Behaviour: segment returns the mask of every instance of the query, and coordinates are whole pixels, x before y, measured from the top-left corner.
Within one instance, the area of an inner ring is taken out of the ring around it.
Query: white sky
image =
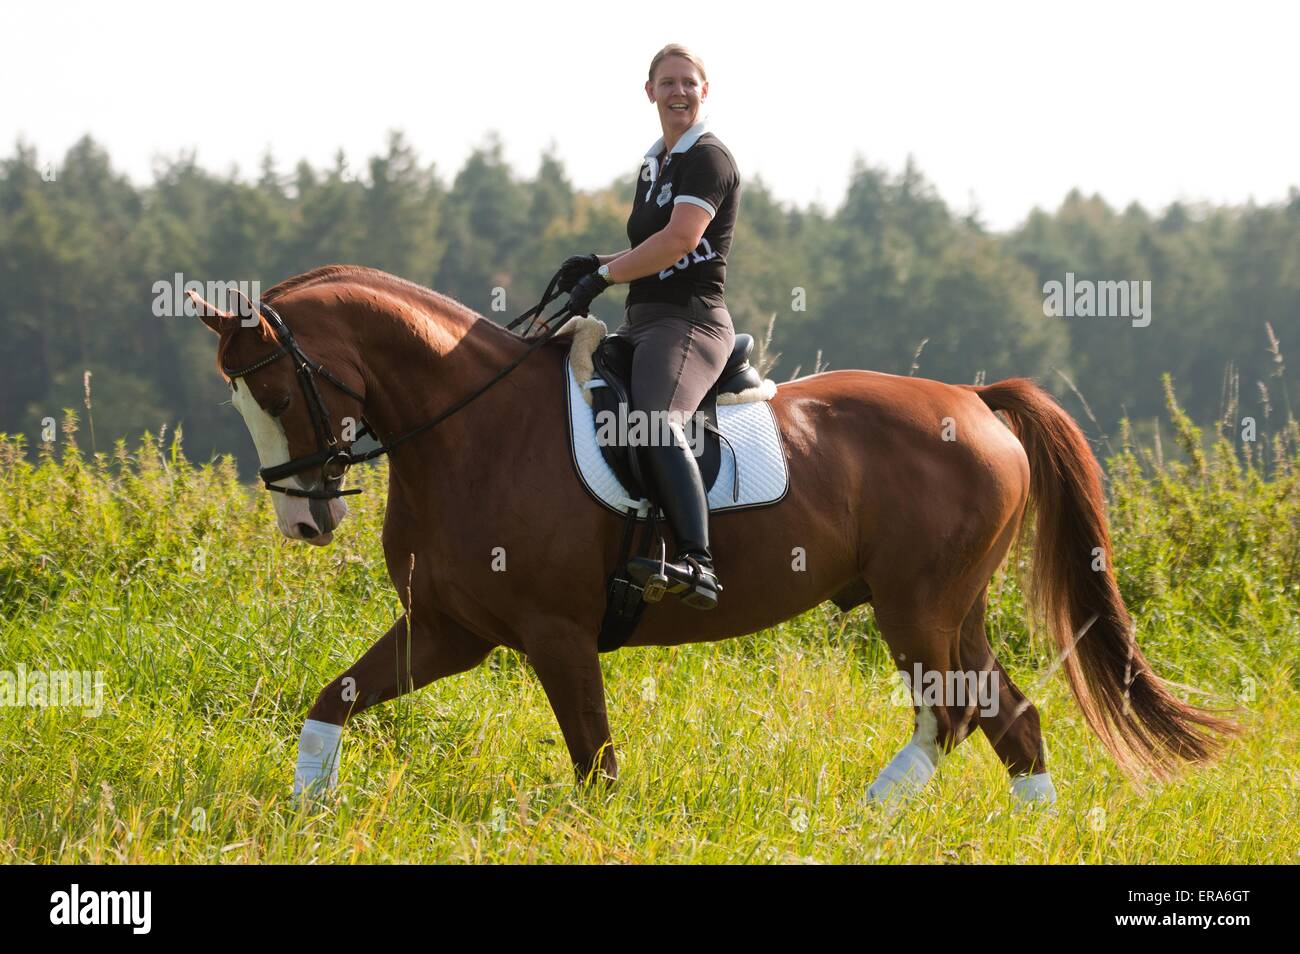
[[[188,10],[179,3],[9,2],[0,7],[0,156],[21,136],[51,161],[87,131],[106,147],[116,167],[147,183],[154,158],[194,147],[206,169],[252,174],[269,147],[287,172],[300,157],[324,166],[341,146],[355,169],[384,146],[388,130],[398,127],[447,182],[489,130],[499,131],[514,170],[529,177],[552,142],[576,186],[589,189],[635,173],[640,155],[662,132],[642,89],[650,57],[665,42],[683,42],[703,56],[711,79],[706,113],[747,179],[760,175],[780,200],[833,207],[841,200],[855,155],[897,171],[911,153],[945,199],[962,213],[975,204],[991,228],[1012,228],[1035,205],[1053,209],[1074,185],[1122,207],[1134,198],[1152,209],[1176,200],[1277,202],[1300,180],[1298,7],[1288,3],[951,3],[693,2],[548,4],[486,0],[419,6],[412,2],[215,3]]]

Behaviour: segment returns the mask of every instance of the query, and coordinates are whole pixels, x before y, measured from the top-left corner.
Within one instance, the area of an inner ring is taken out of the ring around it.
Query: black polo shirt
[[[626,232],[633,249],[666,226],[677,203],[686,202],[697,205],[713,215],[697,247],[673,265],[660,272],[631,281],[626,304],[661,302],[683,305],[696,296],[711,306],[723,305],[726,260],[730,250],[740,196],[739,174],[732,155],[715,135],[705,130],[704,121],[697,122],[684,134],[667,157],[662,156],[664,142],[661,137],[646,154],[636,186]]]

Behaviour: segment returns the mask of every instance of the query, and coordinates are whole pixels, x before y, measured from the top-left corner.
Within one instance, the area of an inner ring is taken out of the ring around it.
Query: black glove
[[[573,289],[566,306],[572,315],[587,315],[592,301],[609,286],[599,274],[591,273],[581,278]]]
[[[588,255],[576,255],[566,259],[561,268],[559,281],[557,287],[560,292],[569,293],[581,278],[595,271],[600,265],[597,254],[593,253]]]

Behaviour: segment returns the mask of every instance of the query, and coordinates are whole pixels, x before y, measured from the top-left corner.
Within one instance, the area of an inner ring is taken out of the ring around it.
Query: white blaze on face
[[[233,384],[232,403],[243,418],[255,445],[262,469],[273,467],[290,461],[289,443],[282,424],[263,409],[252,396],[248,388],[236,380]],[[312,513],[309,499],[272,492],[278,528],[286,537],[320,543],[329,543],[330,533],[322,534],[320,526]],[[348,512],[342,499],[336,498],[328,502],[329,513],[335,527]],[[299,489],[305,489],[298,475],[278,480],[276,484]],[[309,526],[314,534],[305,534],[301,525]]]

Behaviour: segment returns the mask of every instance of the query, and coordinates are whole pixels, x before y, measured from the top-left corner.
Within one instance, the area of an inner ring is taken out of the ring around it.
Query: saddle
[[[755,342],[750,334],[736,334],[732,351],[719,377],[703,398],[696,413],[703,427],[703,449],[697,460],[706,494],[716,481],[720,470],[722,436],[718,428],[717,411],[718,397],[722,394],[737,394],[763,385],[762,375],[748,362]],[[625,336],[610,333],[602,339],[592,355],[594,375],[587,385],[597,420],[626,421],[626,414],[631,408],[630,385],[634,343]],[[643,476],[638,447],[630,447],[620,440],[601,442],[601,454],[620,481],[633,497],[655,499],[654,489]]]

